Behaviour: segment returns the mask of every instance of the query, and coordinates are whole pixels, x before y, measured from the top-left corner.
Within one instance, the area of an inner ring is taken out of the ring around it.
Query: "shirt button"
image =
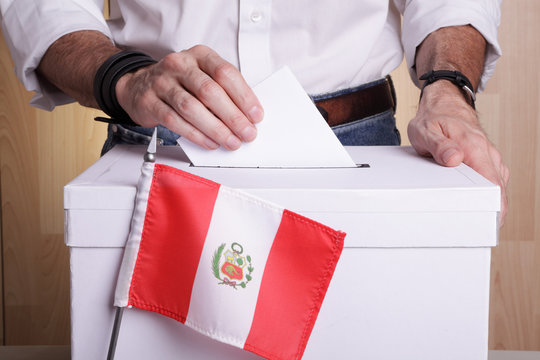
[[[262,18],[262,13],[258,11],[253,11],[251,14],[250,18],[252,22],[256,23],[260,21]]]

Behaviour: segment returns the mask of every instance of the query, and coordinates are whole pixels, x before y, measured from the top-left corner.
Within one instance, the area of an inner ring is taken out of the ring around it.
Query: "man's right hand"
[[[206,46],[198,45],[190,49],[170,54],[154,65],[142,68],[133,73],[129,73],[120,78],[116,86],[116,92],[119,103],[135,122],[144,127],[152,127],[160,124],[194,143],[209,149],[215,149],[221,146],[229,150],[237,150],[243,142],[253,141],[257,133],[255,124],[263,119],[263,109],[257,98],[240,73],[234,66],[223,59],[215,52]]]

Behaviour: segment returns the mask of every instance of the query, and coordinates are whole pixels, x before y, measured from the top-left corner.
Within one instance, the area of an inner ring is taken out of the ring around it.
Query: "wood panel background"
[[[13,74],[13,67],[5,43],[0,41],[0,211],[1,261],[0,340],[4,345],[60,345],[69,343],[69,274],[68,251],[63,242],[63,220],[62,189],[65,184],[96,160],[105,135],[105,127],[90,120],[97,112],[75,105],[63,106],[50,113],[35,109],[28,105],[31,95],[23,89]],[[484,93],[479,95],[478,108],[481,120],[492,141],[498,146],[512,172],[509,192],[510,208],[506,225],[501,229],[499,246],[493,250],[489,348],[494,349],[519,350],[540,350],[540,103],[540,41],[537,35],[540,31],[540,0],[515,0],[503,2],[500,42],[504,53],[498,64],[496,72]],[[406,70],[402,65],[394,74],[398,96],[398,123],[406,145],[406,124],[415,112],[419,91],[411,85]]]
[[[105,127],[90,120],[96,112],[74,105],[61,107],[51,113],[36,109],[28,105],[31,95],[23,89],[13,74],[13,65],[8,55],[6,45],[3,40],[0,44],[0,134],[0,189],[2,205],[3,318],[3,343],[7,345],[29,345],[33,344],[50,345],[69,343],[69,273],[68,250],[63,241],[63,186],[97,159],[105,133]]]

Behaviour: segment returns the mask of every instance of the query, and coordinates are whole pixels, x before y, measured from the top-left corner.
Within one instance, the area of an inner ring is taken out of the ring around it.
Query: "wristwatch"
[[[471,82],[465,75],[458,71],[446,70],[432,70],[420,76],[419,80],[425,80],[424,84],[423,84],[421,93],[420,98],[422,97],[424,89],[427,86],[438,80],[447,80],[451,82],[457,86],[463,93],[468,103],[475,109],[475,104],[476,98],[474,89]]]

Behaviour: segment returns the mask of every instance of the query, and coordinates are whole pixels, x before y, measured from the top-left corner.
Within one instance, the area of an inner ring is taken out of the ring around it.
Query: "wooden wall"
[[[3,343],[7,345],[25,345],[29,344],[50,345],[69,343],[69,273],[68,250],[63,241],[63,185],[80,173],[97,159],[105,134],[105,127],[90,120],[96,112],[74,105],[60,107],[52,113],[38,110],[28,105],[31,95],[23,89],[13,74],[13,65],[8,55],[6,44],[2,39],[0,46],[0,183],[2,223],[3,301],[3,320],[2,333]]]
[[[5,43],[0,41],[0,221],[2,277],[0,303],[0,342],[6,345],[60,345],[69,343],[69,274],[68,251],[63,242],[62,186],[96,160],[105,135],[105,127],[90,120],[97,112],[72,105],[61,107],[51,113],[38,110],[27,105],[31,96],[17,83]],[[540,107],[540,45],[539,34],[540,4],[539,0],[516,0],[503,2],[503,17],[500,32],[500,39],[504,54],[486,91],[478,97],[478,107],[482,122],[491,139],[499,148],[512,173],[510,188],[510,209],[506,225],[501,231],[500,244],[493,252],[492,288],[489,349],[525,350],[540,350],[540,145],[539,111]],[[398,95],[398,122],[406,145],[406,123],[414,115],[419,91],[410,84],[406,70],[402,65],[394,74]]]
[[[481,99],[480,109],[484,125],[494,143],[498,146],[511,170],[511,182],[509,192],[509,212],[506,225],[501,229],[500,246],[493,251],[493,260],[490,328],[491,330],[490,347],[500,349],[517,349],[540,350],[540,110],[540,41],[539,35],[540,4],[538,0],[503,1],[503,15],[500,38],[504,54],[500,61],[495,75]]]
[[[503,52],[493,76],[484,92],[478,95],[477,106],[481,123],[492,141],[502,153],[504,161],[510,167],[511,177],[508,194],[509,200],[509,211],[505,226],[501,229],[499,246],[493,250],[491,289],[489,348],[500,350],[540,350],[540,36],[540,0],[514,0],[502,2],[502,16],[499,39]],[[406,70],[402,67],[395,72],[398,97],[398,121],[400,129],[406,129],[407,121],[415,114],[418,91],[406,83]],[[408,143],[403,133],[404,144]]]

